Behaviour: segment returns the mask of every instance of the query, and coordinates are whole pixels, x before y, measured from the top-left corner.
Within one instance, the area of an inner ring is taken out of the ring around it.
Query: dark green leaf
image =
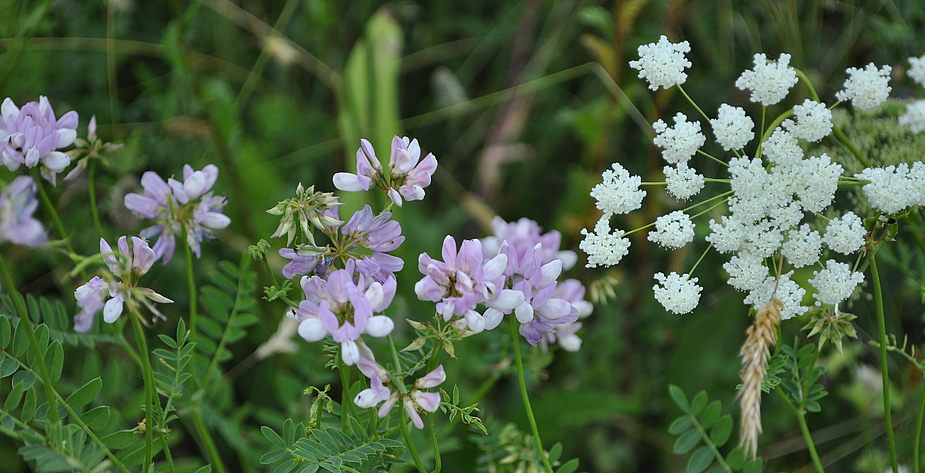
[[[298,465],[294,459],[285,462],[276,467],[273,471],[273,473],[288,473],[295,469]]]
[[[745,449],[744,446],[739,446],[734,449],[727,455],[726,460],[728,465],[734,470],[740,470],[744,466],[746,459]]]
[[[579,461],[577,458],[568,461],[559,468],[555,473],[574,473],[578,469],[579,465]]]
[[[91,380],[69,396],[67,397],[66,402],[68,404],[76,407],[85,405],[91,402],[102,387],[102,382],[99,376]]]
[[[0,364],[0,378],[6,377],[11,375],[17,371],[19,367],[19,363],[16,359],[12,358],[5,358]]]
[[[699,443],[701,439],[701,433],[697,430],[691,430],[678,437],[674,447],[674,452],[680,454],[686,453]]]
[[[703,410],[706,406],[708,401],[708,397],[705,391],[700,391],[694,398],[691,402],[691,413],[696,416],[700,415]]]
[[[36,411],[37,405],[37,396],[35,390],[27,390],[21,413],[21,420],[24,422],[31,422],[33,419]]]
[[[36,377],[32,372],[24,370],[20,370],[15,373],[12,378],[11,384],[16,384],[22,382],[24,390],[28,390],[32,388],[36,381]]]
[[[211,473],[212,469],[211,465],[205,465],[196,470],[194,473]]]
[[[108,422],[110,415],[110,409],[106,406],[99,406],[88,411],[81,416],[81,419],[93,430],[100,430],[104,428]]]
[[[64,359],[63,346],[56,340],[50,344],[45,352],[44,361],[49,372],[49,376],[52,382],[56,382],[60,379],[62,372]]]
[[[733,427],[733,421],[731,415],[727,414],[719,419],[717,423],[710,432],[710,437],[716,445],[717,447],[721,447],[729,440]]]
[[[266,439],[267,438],[270,442],[276,446],[284,449],[288,447],[288,446],[278,434],[271,428],[267,426],[262,426],[261,431]]]
[[[707,471],[707,473],[728,473],[727,469],[721,466],[714,466]]]
[[[259,460],[261,464],[270,464],[275,462],[288,456],[288,452],[284,449],[280,449],[269,452],[263,455]]]
[[[683,391],[680,387],[674,385],[670,385],[669,390],[670,394],[674,401],[679,407],[683,412],[687,413],[691,412],[690,406],[685,395]]]
[[[761,473],[763,470],[763,462],[762,458],[758,457],[758,458],[752,460],[747,463],[744,467],[744,473]]]
[[[693,453],[687,462],[686,473],[700,473],[708,467],[712,463],[714,456],[712,449],[708,446],[702,446]]]
[[[121,430],[105,436],[100,440],[111,450],[117,450],[125,448],[133,444],[142,437],[139,433],[129,430]]]
[[[684,432],[690,428],[693,423],[692,418],[688,415],[684,415],[675,419],[669,427],[668,432],[673,435],[678,435]]]
[[[806,404],[806,410],[809,412],[821,412],[821,406],[819,402],[817,401],[811,401]]]
[[[6,349],[10,342],[12,338],[12,326],[9,317],[5,316],[0,316],[0,349]]]
[[[11,411],[17,407],[22,398],[24,391],[23,383],[19,382],[13,386],[4,403],[4,410],[8,412]]]
[[[708,429],[712,427],[716,422],[719,418],[722,412],[722,406],[720,401],[712,401],[707,407],[701,419],[701,425],[704,429]]]
[[[11,351],[14,357],[22,357],[29,345],[28,337],[26,330],[30,329],[29,325],[25,323],[20,319],[16,325],[12,341]]]
[[[313,473],[317,472],[320,467],[316,464],[306,464],[297,472],[300,473]]]
[[[161,341],[163,343],[169,347],[170,348],[175,349],[177,348],[177,344],[174,339],[165,334],[159,334],[158,337]]]
[[[550,450],[547,458],[550,464],[554,464],[560,458],[563,448],[561,443],[556,443]]]

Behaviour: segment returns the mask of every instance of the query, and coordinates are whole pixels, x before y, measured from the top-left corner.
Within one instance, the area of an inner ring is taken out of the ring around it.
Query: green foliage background
[[[487,235],[490,217],[529,218],[563,233],[563,247],[577,250],[580,228],[591,228],[598,215],[588,193],[609,163],[617,161],[646,180],[657,180],[662,166],[648,123],[681,111],[692,117],[696,112],[674,91],[651,93],[627,66],[639,45],[655,41],[662,34],[692,42],[687,90],[708,114],[722,102],[744,105],[748,97],[732,85],[756,52],[793,54],[792,65],[806,72],[827,104],[843,83],[844,68],[872,62],[894,66],[894,97],[922,96],[902,74],[908,57],[925,53],[925,15],[918,1],[799,2],[526,0],[449,2],[300,0],[26,1],[0,3],[0,95],[21,104],[45,94],[59,113],[77,109],[83,137],[90,115],[96,115],[102,139],[127,144],[97,175],[98,200],[111,239],[141,228],[121,204],[124,194],[139,190],[138,177],[149,169],[170,177],[188,163],[197,169],[212,162],[222,169],[216,191],[227,196],[233,225],[205,248],[195,271],[200,275],[220,273],[219,260],[238,261],[248,245],[273,233],[278,221],[264,213],[301,183],[332,191],[332,173],[351,169],[360,137],[370,138],[382,158],[394,133],[417,138],[425,152],[434,152],[440,165],[426,199],[395,210],[407,240],[398,254],[406,260],[392,316],[425,320],[434,309],[414,298],[417,253],[437,253],[445,234],[461,239]],[[618,281],[615,299],[597,305],[581,334],[585,344],[579,353],[529,354],[533,402],[545,443],[563,443],[566,458],[580,458],[582,472],[678,471],[686,458],[675,455],[668,425],[680,412],[667,396],[669,382],[692,394],[704,388],[732,413],[747,312],[718,263],[697,270],[706,294],[695,313],[680,317],[666,313],[651,297],[652,273],[689,267],[703,248],[669,254],[639,237],[621,266],[605,271],[584,269],[583,257],[569,275],[589,284],[605,275]],[[306,421],[310,403],[303,389],[338,384],[319,345],[297,341],[297,352],[258,360],[252,352],[276,331],[283,305],[258,301],[240,337],[221,358],[222,379],[203,413],[232,471],[260,471],[259,456],[275,448],[259,433],[261,424],[280,430],[285,418]],[[471,472],[483,467],[486,444],[499,445],[509,422],[527,431],[503,333],[487,333],[456,345],[456,359],[445,363],[464,404],[477,401],[494,441],[459,423],[444,423],[445,472]],[[810,422],[821,450],[839,471],[883,471],[874,401],[860,394],[857,378],[836,368],[852,363],[876,365],[875,349],[866,345],[875,326],[871,304],[861,299],[854,307],[861,339],[826,357],[833,394]],[[104,381],[97,402],[122,409],[107,422],[112,430],[131,428],[137,421],[142,388],[126,395],[123,385],[140,386],[140,375],[123,352],[98,335],[74,337],[61,382],[73,390],[97,375]],[[888,330],[922,343],[921,253],[899,249],[886,286],[892,309]],[[67,314],[76,312],[70,291],[83,282],[71,277],[52,253],[10,250],[23,292],[63,300]],[[794,471],[809,464],[796,423],[775,397],[767,397],[763,452],[768,469]],[[78,252],[93,254],[99,246],[85,209],[89,205],[85,178],[57,186],[53,195]],[[156,332],[173,334],[186,305],[182,263],[153,269],[146,284],[175,300]],[[921,378],[898,358],[894,360],[899,438],[909,438]],[[202,464],[190,425],[177,424],[171,434],[178,465]],[[653,220],[674,204],[656,198],[622,224],[631,229]],[[7,473],[27,471],[12,440],[0,435],[0,464]],[[359,208],[369,196],[344,195],[348,208]],[[801,321],[784,323],[784,340],[798,332]],[[800,102],[808,93],[798,85],[790,98]],[[14,386],[4,377],[0,391],[5,398]],[[118,333],[100,323],[96,333]],[[399,339],[411,330],[398,322]]]

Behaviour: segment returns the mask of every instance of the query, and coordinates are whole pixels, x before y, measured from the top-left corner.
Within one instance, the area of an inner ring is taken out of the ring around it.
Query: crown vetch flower
[[[100,238],[100,251],[109,271],[95,277],[75,290],[75,297],[81,311],[74,316],[75,332],[85,332],[90,330],[95,313],[102,309],[105,323],[113,323],[122,315],[125,303],[135,307],[141,303],[159,318],[165,318],[150,302],[168,303],[172,301],[150,289],[136,286],[138,279],[149,271],[156,259],[156,255],[145,240],[132,236],[130,247],[126,236],[121,236],[117,243],[118,253],[114,252],[106,240]]]
[[[35,247],[42,244],[46,241],[47,237],[41,224],[33,215],[38,205],[37,199],[35,198],[36,184],[31,176],[24,175],[16,177],[0,194],[0,242],[9,241],[15,244]]]
[[[864,69],[854,68],[849,68],[845,71],[849,76],[844,85],[844,89],[836,93],[836,98],[842,101],[851,101],[854,106],[864,110],[871,109],[880,105],[886,101],[892,88],[888,85],[892,68],[886,64],[878,70],[874,64],[870,63]]]
[[[420,146],[416,139],[395,136],[392,140],[388,176],[386,176],[371,144],[365,139],[361,139],[361,146],[356,155],[357,167],[357,174],[341,172],[335,174],[333,180],[335,187],[341,190],[353,192],[369,190],[373,185],[387,192],[394,205],[402,206],[403,200],[413,201],[423,199],[425,193],[424,188],[430,185],[432,176],[436,169],[437,160],[431,152],[422,161]]]
[[[780,55],[776,62],[769,62],[765,53],[757,53],[753,58],[754,68],[743,72],[734,84],[741,90],[752,90],[751,101],[767,106],[775,104],[781,101],[798,81],[795,70],[789,64],[791,56],[785,53]]]
[[[691,50],[688,42],[670,43],[664,34],[657,43],[652,43],[639,46],[637,51],[640,57],[638,61],[630,61],[629,66],[639,71],[639,77],[648,81],[650,89],[654,91],[661,87],[667,89],[675,85],[685,83],[687,76],[682,70],[691,66],[691,62],[686,59],[685,54]]]
[[[383,418],[389,413],[399,399],[402,399],[403,408],[415,427],[422,430],[424,425],[417,409],[432,413],[438,409],[441,400],[439,392],[428,392],[422,390],[435,387],[443,383],[446,377],[442,364],[423,377],[416,380],[413,387],[405,394],[390,390],[383,385],[384,381],[388,381],[388,374],[374,362],[360,358],[361,371],[370,378],[370,387],[358,393],[354,400],[356,405],[363,408],[373,408],[381,402],[386,401],[377,411],[378,418]]]
[[[389,335],[394,327],[394,322],[387,316],[373,314],[385,310],[390,304],[395,294],[396,282],[392,276],[382,284],[356,272],[353,261],[348,261],[345,269],[332,271],[325,280],[317,276],[303,277],[301,283],[305,298],[299,305],[298,309],[289,312],[289,316],[301,321],[297,331],[304,339],[311,342],[320,340],[331,334],[334,341],[341,344],[341,356],[345,364],[350,365],[356,364],[360,357],[357,341],[364,332],[376,338]]]
[[[305,189],[300,182],[297,188],[295,198],[281,201],[273,208],[265,211],[272,215],[282,215],[279,226],[271,238],[287,235],[287,246],[292,244],[297,229],[301,229],[302,233],[311,245],[315,245],[312,226],[326,232],[331,228],[340,226],[344,223],[337,218],[336,208],[342,204],[334,194],[329,192],[314,192],[314,186]],[[299,219],[296,226],[295,219]]]
[[[70,111],[57,120],[47,97],[41,96],[39,102],[29,102],[20,109],[7,97],[0,106],[0,153],[4,163],[9,169],[14,171],[21,165],[32,168],[39,164],[42,177],[55,185],[57,173],[62,172],[70,163],[70,157],[66,154],[56,150],[71,145],[77,137],[76,130],[78,119],[78,112]]]
[[[152,250],[166,265],[172,258],[176,244],[175,237],[181,230],[185,231],[186,241],[197,257],[201,257],[201,242],[214,239],[216,230],[222,229],[230,225],[230,218],[221,213],[228,200],[224,197],[215,196],[209,191],[217,180],[218,168],[211,164],[196,172],[190,165],[184,165],[184,179],[182,183],[171,178],[166,182],[156,173],[149,171],[144,173],[141,180],[145,195],[130,193],[125,196],[124,205],[135,214],[155,221],[155,225],[141,230],[141,236],[145,238],[159,237]]]

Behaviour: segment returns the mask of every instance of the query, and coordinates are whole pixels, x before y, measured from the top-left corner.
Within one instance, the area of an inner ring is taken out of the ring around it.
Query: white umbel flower
[[[782,320],[786,320],[798,315],[804,314],[809,308],[802,305],[802,300],[807,292],[800,285],[790,279],[792,271],[785,274],[781,275],[779,281],[774,277],[767,277],[760,287],[750,292],[743,302],[747,304],[753,304],[756,311],[775,296],[776,296],[782,304],[780,311]]]
[[[821,156],[807,158],[799,166],[795,166],[791,174],[795,178],[792,185],[796,194],[800,200],[800,204],[805,211],[813,213],[820,212],[831,204],[834,199],[837,188],[838,180],[844,170],[840,164],[834,163],[824,152]]]
[[[589,194],[597,200],[597,208],[601,210],[606,214],[624,214],[640,208],[647,191],[640,190],[641,178],[637,176],[631,176],[628,171],[618,163],[612,163],[612,170],[604,171],[602,183],[595,186]]]
[[[920,133],[925,131],[925,100],[918,100],[907,105],[906,113],[898,118],[899,124],[907,127],[914,133]]]
[[[596,224],[593,234],[582,228],[581,234],[586,236],[579,244],[579,248],[588,255],[588,261],[585,267],[592,268],[599,266],[612,266],[618,264],[627,253],[631,242],[623,236],[625,232],[619,229],[611,233],[609,222],[610,216],[605,214]]]
[[[746,229],[742,222],[730,216],[721,216],[721,223],[712,219],[708,222],[712,233],[706,237],[706,241],[710,242],[716,250],[722,253],[727,253],[735,251],[739,251],[746,241],[748,236]]]
[[[760,287],[768,275],[768,269],[763,263],[764,259],[747,251],[743,251],[733,256],[723,267],[730,276],[728,283],[736,289],[742,291],[750,292]]]
[[[637,61],[630,61],[629,66],[639,71],[639,77],[648,81],[650,89],[654,91],[661,87],[667,89],[675,85],[685,83],[687,75],[682,71],[692,65],[686,58],[684,54],[690,51],[690,46],[688,42],[670,43],[666,36],[662,35],[658,43],[652,43],[639,46],[638,53],[641,58]]]
[[[887,214],[895,214],[909,206],[914,205],[921,199],[922,189],[917,186],[918,182],[910,177],[908,164],[902,163],[897,166],[891,165],[883,168],[877,167],[867,168],[854,176],[871,182],[861,187],[871,205]]]
[[[804,224],[798,229],[791,229],[788,235],[788,239],[782,246],[781,253],[790,263],[793,267],[798,268],[804,267],[815,263],[819,260],[822,244],[822,239],[819,232],[810,229],[809,224]]]
[[[859,217],[850,211],[839,217],[829,221],[824,237],[824,241],[830,249],[839,253],[847,255],[855,252],[864,245],[864,237],[866,232]]]
[[[678,112],[674,118],[675,126],[670,128],[661,118],[652,125],[657,134],[652,142],[663,149],[663,157],[668,163],[673,164],[687,163],[690,159],[705,142],[705,137],[702,133],[700,123],[696,121],[688,122],[685,114]]]
[[[844,89],[836,93],[836,98],[842,101],[851,101],[855,107],[864,110],[871,109],[880,105],[886,101],[891,90],[888,84],[890,77],[891,67],[885,64],[879,71],[872,62],[863,69],[849,68],[845,71],[850,77],[845,81]]]
[[[832,121],[832,111],[827,108],[825,104],[806,99],[803,104],[794,106],[793,110],[796,118],[796,122],[788,120],[784,122],[786,127],[798,138],[804,139],[811,142],[816,142],[830,134],[833,126]]]
[[[703,189],[705,181],[703,175],[698,174],[694,169],[687,166],[687,164],[679,163],[677,167],[665,166],[663,169],[667,186],[667,191],[677,199],[682,200],[686,200],[697,194]]]
[[[702,287],[697,286],[698,278],[690,279],[689,274],[679,275],[672,271],[667,277],[662,273],[657,273],[654,277],[662,284],[653,286],[653,289],[656,300],[667,310],[676,314],[683,314],[691,312],[698,305]]]
[[[925,55],[917,58],[915,57],[910,57],[909,62],[911,66],[907,72],[908,76],[920,85],[925,86]]]
[[[796,72],[789,64],[791,56],[787,54],[781,54],[777,62],[769,62],[765,54],[759,53],[754,55],[754,69],[744,71],[735,83],[739,89],[752,91],[751,101],[767,106],[780,102],[797,82]]]
[[[727,104],[722,104],[719,109],[717,118],[710,120],[710,123],[718,142],[725,150],[738,149],[742,149],[750,140],[754,138],[754,122],[751,118],[747,116],[744,109],[740,107],[733,107]]]
[[[694,237],[694,225],[689,216],[681,211],[675,211],[668,214],[658,217],[655,222],[656,230],[648,233],[648,240],[657,243],[662,246],[669,249],[677,249],[693,241]]]
[[[814,272],[814,278],[808,281],[818,292],[813,296],[817,299],[816,306],[823,304],[835,305],[847,299],[864,279],[864,275],[859,272],[853,272],[848,264],[835,261],[836,260],[827,260],[825,269]]]
[[[782,128],[776,128],[769,138],[762,145],[765,155],[770,162],[779,165],[790,165],[799,163],[803,157],[803,150],[799,145],[796,137],[791,133]]]

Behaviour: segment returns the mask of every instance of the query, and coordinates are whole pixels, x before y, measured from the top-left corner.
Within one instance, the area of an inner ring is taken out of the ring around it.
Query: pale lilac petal
[[[369,335],[379,338],[387,336],[394,328],[394,322],[390,317],[382,315],[378,315],[369,318],[367,322],[366,331]]]
[[[439,408],[440,402],[440,394],[435,392],[429,392],[413,391],[411,395],[418,406],[420,406],[425,411],[433,413]]]
[[[415,386],[423,389],[436,387],[446,380],[445,371],[442,364],[424,376],[415,381]]]
[[[419,429],[423,429],[424,425],[422,420],[420,416],[417,412],[413,401],[410,397],[406,397],[403,402],[405,411],[415,427]]]
[[[103,314],[105,323],[113,323],[120,317],[123,310],[123,299],[121,295],[117,295],[105,303]]]
[[[326,330],[322,321],[316,318],[309,318],[300,322],[298,329],[298,334],[307,341],[312,342],[320,341],[328,335],[328,331]]]

